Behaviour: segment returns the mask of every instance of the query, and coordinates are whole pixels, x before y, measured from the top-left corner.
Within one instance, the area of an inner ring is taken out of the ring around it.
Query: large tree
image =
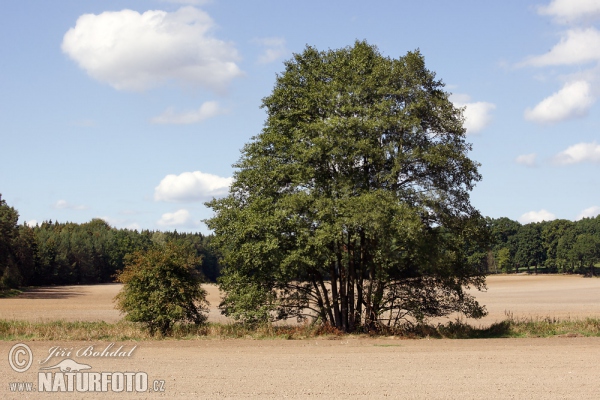
[[[486,312],[463,288],[470,285],[480,289],[485,285],[483,269],[468,262],[469,256],[484,250],[485,223],[469,202],[469,192],[480,178],[476,163],[467,156],[472,146],[466,142],[462,110],[455,107],[435,74],[425,68],[424,59],[418,50],[396,59],[382,56],[376,47],[358,41],[351,47],[321,52],[311,46],[285,63],[285,71],[277,77],[273,93],[262,100],[268,116],[263,130],[244,147],[228,197],[207,203],[216,213],[206,224],[215,232],[214,241],[226,262],[220,284],[227,294],[221,306],[226,314],[245,321],[311,316],[345,331],[375,329],[405,321],[462,312],[470,317],[480,317]]]

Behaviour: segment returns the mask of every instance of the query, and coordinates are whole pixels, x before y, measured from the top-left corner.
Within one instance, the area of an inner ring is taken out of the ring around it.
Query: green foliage
[[[0,290],[18,287],[21,283],[21,276],[18,267],[18,261],[16,257],[16,245],[19,235],[17,222],[19,216],[17,211],[12,207],[8,206],[2,198],[0,193]]]
[[[506,273],[509,272],[510,260],[510,249],[507,247],[502,247],[498,249],[497,249],[494,255],[496,262],[497,265],[500,270]]]
[[[454,108],[436,75],[425,68],[423,57],[417,50],[395,60],[382,56],[375,47],[360,41],[352,47],[322,52],[310,46],[285,64],[285,70],[277,79],[273,93],[262,101],[268,116],[264,130],[244,147],[229,197],[207,203],[216,213],[207,223],[215,233],[214,241],[226,264],[220,284],[227,294],[221,307],[226,314],[244,320],[315,317],[343,331],[380,329],[383,324],[398,324],[407,316],[421,319],[457,311],[476,317],[485,311],[461,288],[468,285],[483,288],[485,268],[477,257],[468,257],[478,251],[486,254],[487,230],[477,211],[470,205],[468,193],[480,178],[476,163],[469,159],[461,109]]]
[[[115,299],[118,309],[125,314],[126,319],[133,322],[140,322],[146,325],[152,335],[157,331],[164,335],[168,334],[175,323],[180,322],[188,322],[199,324],[205,322],[207,309],[206,292],[200,287],[201,277],[195,268],[199,261],[191,249],[185,246],[171,242],[163,244],[157,244],[145,251],[137,251],[129,257],[125,269],[118,274],[117,280],[125,285]]]
[[[198,257],[198,263],[194,266],[207,277],[211,282],[215,282],[220,273],[220,267],[217,253],[210,244],[210,238],[199,233],[155,232],[113,228],[100,218],[82,224],[47,221],[33,227],[17,225],[19,213],[0,198],[0,289],[24,286],[74,284],[87,284],[111,282],[116,271],[124,269],[125,256],[139,250],[145,250],[156,242],[163,244],[168,241],[175,241],[190,248]]]
[[[531,223],[520,228],[516,236],[517,246],[517,250],[515,256],[515,261],[518,265],[527,267],[534,266],[536,269],[544,263],[546,254],[543,248],[541,234],[541,224],[537,223]]]

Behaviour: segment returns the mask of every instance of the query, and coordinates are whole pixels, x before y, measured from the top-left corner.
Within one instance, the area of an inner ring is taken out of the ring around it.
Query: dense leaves
[[[397,59],[383,57],[375,47],[359,41],[352,47],[322,52],[310,47],[285,64],[285,71],[278,77],[272,94],[262,100],[268,116],[263,131],[244,147],[229,197],[207,203],[217,214],[208,222],[226,264],[220,286],[228,293],[222,305],[225,314],[249,321],[312,316],[347,332],[361,327],[368,330],[401,323],[407,317],[422,319],[458,311],[472,317],[481,317],[485,312],[462,288],[466,286],[485,287],[481,257],[471,257],[475,252],[486,255],[486,226],[469,201],[469,191],[480,178],[476,163],[469,159],[461,110],[454,107],[439,80],[425,67],[422,55],[417,50]]]
[[[126,268],[118,274],[117,280],[125,285],[115,299],[117,303],[117,308],[125,314],[125,319],[134,322],[140,322],[146,325],[152,335],[157,331],[164,335],[168,334],[175,323],[180,322],[188,322],[199,324],[205,321],[207,311],[206,292],[200,285],[202,279],[195,267],[199,262],[191,247],[173,242],[168,242],[164,244],[156,244],[144,251],[138,251],[127,257]]]
[[[600,263],[600,216],[593,218],[585,218],[576,222],[560,219],[522,225],[507,218],[488,219],[488,226],[494,238],[492,250],[495,263],[499,267],[501,272],[518,272],[516,271],[579,273],[595,275],[595,265]]]
[[[16,210],[5,203],[0,196],[0,289],[34,285],[75,284],[87,284],[112,282],[117,271],[123,269],[125,256],[136,251],[144,251],[156,243],[176,242],[190,247],[198,258],[195,266],[211,283],[217,279],[220,270],[216,253],[211,249],[210,238],[199,233],[159,232],[145,230],[141,231],[113,228],[100,218],[81,224],[72,223],[44,222],[34,227],[17,224],[18,214]]]

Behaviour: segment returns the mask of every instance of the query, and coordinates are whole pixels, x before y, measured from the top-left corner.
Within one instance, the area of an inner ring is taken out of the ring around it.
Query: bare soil
[[[537,318],[554,317],[563,319],[570,318],[600,317],[600,278],[585,278],[574,275],[496,275],[487,278],[487,291],[469,290],[489,312],[488,316],[480,320],[466,320],[470,323],[477,325],[486,325],[503,320],[510,314],[517,318]],[[38,288],[28,291],[17,297],[0,299],[0,319],[13,319],[33,321],[49,321],[61,319],[68,321],[97,321],[116,322],[122,317],[114,307],[113,299],[121,287],[120,283],[100,285],[62,286]],[[205,285],[210,305],[209,322],[227,322],[227,318],[221,315],[218,306],[221,300],[219,291],[215,285]],[[451,316],[447,319],[453,319],[458,316]]]
[[[200,398],[204,399],[227,398],[328,398],[479,399],[595,399],[600,397],[600,381],[597,366],[600,355],[600,338],[554,338],[544,339],[418,340],[344,338],[290,341],[278,340],[165,340],[115,343],[128,349],[138,344],[131,357],[112,358],[108,357],[91,358],[71,356],[76,362],[89,364],[94,372],[144,371],[148,373],[150,390],[154,380],[165,380],[165,392],[125,393],[75,393],[71,394],[13,393],[9,391],[9,382],[37,381],[41,361],[47,357],[51,348],[57,346],[74,351],[90,346],[100,351],[109,344],[104,342],[24,342],[32,348],[33,364],[27,372],[17,373],[9,367],[7,356],[15,342],[0,342],[0,397],[9,399],[42,398]],[[573,318],[600,317],[600,279],[565,276],[496,276],[488,278],[488,292],[476,294],[491,314],[477,324],[485,325],[505,318],[505,310],[520,318],[568,317]],[[120,285],[49,287],[32,291],[17,298],[0,299],[0,319],[116,321],[120,318],[111,301]],[[211,320],[221,320],[216,314],[219,295],[215,287],[208,287],[212,305]],[[67,356],[53,358],[53,365]]]

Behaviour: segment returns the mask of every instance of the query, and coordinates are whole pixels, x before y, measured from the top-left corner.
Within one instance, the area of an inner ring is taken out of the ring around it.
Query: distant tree
[[[199,261],[189,247],[171,242],[163,244],[156,244],[147,250],[134,252],[128,259],[125,269],[117,275],[117,280],[125,285],[115,299],[117,308],[125,314],[125,318],[130,321],[143,323],[149,330],[152,335],[159,331],[162,335],[167,335],[176,322],[187,322],[199,324],[205,321],[207,309],[206,292],[200,286],[202,279],[195,267]]]
[[[571,221],[562,219],[557,219],[543,224],[542,226],[541,235],[543,247],[546,254],[546,260],[545,264],[549,267],[559,269],[561,265],[560,259],[558,253],[559,242],[561,238],[565,236],[566,232],[574,227],[575,224]]]
[[[507,273],[510,272],[511,259],[510,250],[508,247],[501,247],[495,251],[494,256],[496,263],[497,267],[502,271]]]
[[[600,262],[600,238],[590,234],[585,233],[577,236],[572,251],[573,256],[578,262],[581,270],[589,266],[589,272],[590,276],[594,276],[594,267],[595,263]]]
[[[521,225],[518,221],[514,221],[510,219],[505,217],[494,219],[488,219],[488,223],[494,244],[501,247],[505,247],[516,234],[517,234],[521,227]]]
[[[497,266],[505,272],[510,272],[510,267],[515,266],[515,256],[517,251],[516,236],[521,228],[521,224],[518,222],[505,217],[494,219],[488,218],[487,221],[491,236],[493,255]],[[500,261],[499,257],[503,258]]]
[[[262,101],[268,115],[263,131],[245,146],[229,196],[209,203],[216,216],[206,222],[215,233],[214,241],[225,262],[220,284],[227,294],[221,306],[225,313],[243,320],[315,317],[344,331],[377,329],[402,322],[406,316],[421,319],[460,311],[470,317],[481,317],[485,311],[463,287],[484,288],[486,251],[484,222],[469,200],[469,192],[479,179],[478,164],[467,157],[471,146],[466,141],[462,111],[454,106],[435,74],[425,68],[424,58],[417,50],[395,60],[381,55],[377,49],[365,42],[357,42],[351,47],[321,52],[310,46],[285,64],[285,71],[278,76],[273,93]]]
[[[18,231],[18,235],[14,241],[14,253],[21,280],[20,285],[23,286],[27,286],[31,285],[36,270],[36,266],[38,259],[37,243],[35,239],[34,228],[28,226],[24,224],[19,226]]]
[[[14,208],[9,206],[0,194],[0,289],[18,287],[21,283],[21,277],[16,263],[15,254],[15,242],[18,238],[18,222],[19,214]]]
[[[574,223],[574,225],[564,230],[557,242],[557,248],[556,252],[557,256],[557,262],[559,265],[562,272],[575,272],[576,267],[578,267],[578,259],[574,248],[578,233],[577,227]]]
[[[515,256],[515,262],[522,266],[526,266],[529,273],[529,267],[534,266],[536,275],[538,266],[543,265],[545,258],[545,252],[542,244],[541,233],[541,225],[538,223],[531,223],[521,227],[515,238],[517,242],[517,250]]]

